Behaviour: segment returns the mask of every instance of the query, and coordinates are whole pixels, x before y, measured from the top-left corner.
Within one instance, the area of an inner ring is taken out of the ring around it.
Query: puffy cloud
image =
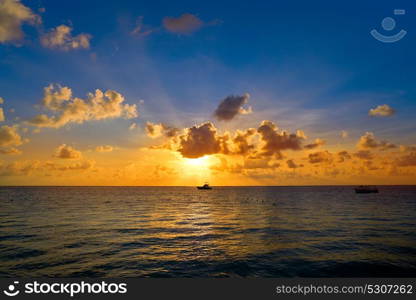
[[[49,32],[45,34],[41,37],[41,43],[44,47],[48,48],[61,50],[66,51],[80,49],[88,49],[90,46],[90,40],[92,36],[88,34],[82,33],[76,36],[71,35],[72,28],[68,26],[64,25],[60,25],[53,29]]]
[[[180,16],[176,18],[174,17],[165,17],[163,20],[163,25],[166,30],[172,33],[181,34],[190,34],[200,29],[204,24],[205,23],[196,16],[192,14],[186,13],[185,13]]]
[[[58,158],[65,159],[78,159],[82,158],[82,155],[80,151],[78,151],[72,147],[65,144],[62,144],[57,148],[54,156]]]
[[[279,131],[277,127],[273,122],[265,120],[263,121],[258,129],[258,132],[264,144],[259,155],[264,156],[273,156],[273,155],[277,158],[281,158],[283,157],[281,153],[282,150],[300,150],[303,139],[304,140],[305,136],[303,132],[299,131],[295,134],[289,134],[285,131]]]
[[[349,135],[348,131],[342,130],[340,134],[343,139],[347,138]]]
[[[370,110],[368,114],[371,116],[387,117],[391,116],[395,114],[395,110],[393,108],[386,104],[382,105],[380,105],[375,108],[371,109]]]
[[[22,24],[25,23],[33,24],[40,21],[40,17],[33,13],[31,9],[25,6],[18,0],[0,0],[0,43],[12,42],[21,40],[24,36],[22,29]]]
[[[129,130],[133,130],[137,128],[137,123],[133,123],[129,126]]]
[[[374,155],[370,152],[372,151],[366,150],[361,150],[359,151],[354,153],[353,155],[356,157],[360,159],[370,160],[374,158]]]
[[[28,124],[39,127],[43,127],[58,128],[71,123],[76,123],[81,124],[86,121],[107,119],[112,118],[123,117],[127,119],[133,118],[138,116],[137,108],[135,104],[134,105],[124,104],[124,98],[120,93],[110,90],[103,92],[97,89],[94,94],[89,93],[86,100],[74,97],[73,98],[71,90],[67,87],[56,86],[50,85],[44,89],[44,97],[42,101],[42,106],[54,114],[50,116],[45,114],[41,114],[36,116],[27,122]]]
[[[0,98],[0,104],[3,104],[4,102],[4,100],[1,96]]]
[[[187,128],[184,135],[179,136],[179,146],[178,150],[182,155],[183,157],[190,158],[197,158],[206,155],[219,153],[225,151],[225,141],[223,136],[219,136],[215,127],[211,122],[207,122],[200,125],[196,125],[190,128]]]
[[[338,162],[345,162],[343,161],[347,160],[351,159],[351,156],[347,151],[343,150],[345,151],[341,151],[337,153],[338,157]]]
[[[298,165],[298,163],[297,165],[293,159],[291,159],[286,161],[288,168],[295,169],[301,167],[303,167],[303,164]]]
[[[243,108],[243,105],[247,103],[250,97],[251,96],[247,93],[241,96],[235,96],[231,95],[223,99],[215,111],[214,115],[218,120],[223,121],[230,121],[239,114],[248,114],[252,112],[251,107]]]
[[[252,143],[250,143],[250,138],[254,136],[256,133],[256,129],[252,128],[250,128],[244,131],[238,130],[237,130],[232,140],[232,152],[236,154],[245,155],[249,154],[250,153],[255,149],[255,145]]]
[[[17,130],[17,126],[11,126],[3,125],[0,129],[0,147],[18,146],[22,144],[24,142],[23,141]]]
[[[386,141],[380,141],[375,138],[374,134],[370,132],[366,132],[366,134],[360,137],[360,138],[357,144],[357,147],[361,149],[373,149],[378,148],[382,150],[386,150],[396,148],[397,146],[393,144]]]
[[[317,152],[313,153],[310,153],[308,156],[309,161],[311,164],[320,163],[332,163],[333,159],[333,155],[329,152],[326,150],[324,151]]]
[[[5,116],[4,115],[3,108],[0,107],[0,122],[6,121],[5,120]]]
[[[400,157],[399,157],[395,162],[397,166],[407,167],[410,166],[416,166],[416,152],[412,152],[408,154]]]
[[[317,138],[314,143],[308,144],[304,146],[305,149],[309,149],[308,150],[317,148],[325,144],[326,142],[327,141]]]
[[[175,136],[179,133],[179,129],[172,127],[162,123],[158,123],[158,124],[150,122],[147,122],[145,128],[147,135],[152,138],[157,138],[163,136],[170,138]]]
[[[152,146],[153,149],[168,149],[180,152],[184,157],[191,158],[197,158],[206,155],[214,154],[239,155],[252,159],[261,159],[266,158],[270,160],[274,158],[279,159],[283,158],[282,150],[302,150],[301,144],[305,136],[303,132],[299,131],[295,134],[289,134],[284,131],[280,131],[275,124],[269,121],[263,121],[257,129],[251,128],[244,130],[236,130],[234,134],[227,132],[219,134],[215,126],[210,122],[205,123],[184,129],[182,133],[178,133],[177,128],[174,132],[166,144],[159,146]],[[160,124],[156,124],[148,122],[146,128],[148,135],[155,137],[166,135],[165,128]]]
[[[97,146],[95,149],[96,152],[111,152],[115,149],[110,145],[103,145],[101,146]]]

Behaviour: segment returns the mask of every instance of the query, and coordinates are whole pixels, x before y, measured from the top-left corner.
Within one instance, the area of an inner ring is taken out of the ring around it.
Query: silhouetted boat
[[[210,190],[213,188],[211,187],[210,187],[208,183],[206,183],[202,186],[197,186],[197,189],[204,190]]]
[[[377,193],[379,192],[377,188],[378,187],[372,186],[359,186],[355,188],[355,192],[358,193],[362,194],[367,193]]]

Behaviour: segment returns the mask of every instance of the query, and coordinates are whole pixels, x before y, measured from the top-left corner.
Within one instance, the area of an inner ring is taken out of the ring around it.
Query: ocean
[[[381,186],[379,194],[355,194],[352,186],[323,186],[319,187],[216,187],[212,190],[198,190],[194,187],[0,187],[0,277],[416,277],[416,186]]]

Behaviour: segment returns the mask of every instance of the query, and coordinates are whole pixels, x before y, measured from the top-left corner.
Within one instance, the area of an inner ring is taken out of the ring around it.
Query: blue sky
[[[222,129],[232,130],[243,126],[254,127],[263,119],[271,119],[280,126],[291,131],[301,129],[330,140],[346,129],[354,140],[367,131],[374,132],[386,139],[399,143],[416,143],[414,115],[416,107],[416,51],[416,4],[412,1],[159,1],[72,1],[22,0],[23,4],[41,17],[42,23],[34,26],[27,24],[21,25],[26,37],[17,42],[0,43],[0,96],[5,99],[4,110],[14,108],[22,121],[37,114],[35,105],[41,101],[44,87],[54,84],[71,87],[74,96],[82,97],[96,89],[106,90],[111,89],[123,94],[127,102],[137,104],[140,115],[136,121],[142,128],[145,121],[164,122],[179,127],[189,126],[212,119],[212,113],[220,101],[229,95],[251,94],[250,103],[255,113],[252,117],[218,125]],[[76,136],[85,142],[92,136],[103,141],[110,132],[120,144],[135,146],[140,143],[129,133],[120,137],[122,129],[130,124],[131,120],[120,121],[77,127],[65,132],[67,137]],[[73,36],[83,33],[91,35],[89,49],[61,51],[43,46],[39,38],[61,24],[71,27]],[[177,18],[186,13],[194,15],[204,24],[190,34],[172,33],[163,26],[163,19],[167,17]],[[381,28],[381,19],[391,16],[398,23],[392,34],[404,28],[408,33],[400,42],[389,44],[376,41],[370,34],[370,30],[376,29],[385,34],[390,34]],[[397,111],[391,118],[368,118],[369,109],[386,103]],[[131,34],[141,17],[144,30],[152,30],[145,36]],[[47,140],[61,137],[62,128],[57,131],[50,130]],[[393,9],[406,9],[406,15],[394,16]],[[8,117],[4,123],[12,125],[14,120]]]

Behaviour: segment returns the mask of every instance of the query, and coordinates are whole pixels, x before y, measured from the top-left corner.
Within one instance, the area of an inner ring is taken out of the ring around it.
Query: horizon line
[[[376,186],[381,187],[386,186],[384,187],[395,186],[416,186],[416,182],[415,184],[344,184],[322,185],[210,185],[213,187],[342,187],[367,186]],[[197,187],[197,185],[0,185],[0,188],[13,187]]]

